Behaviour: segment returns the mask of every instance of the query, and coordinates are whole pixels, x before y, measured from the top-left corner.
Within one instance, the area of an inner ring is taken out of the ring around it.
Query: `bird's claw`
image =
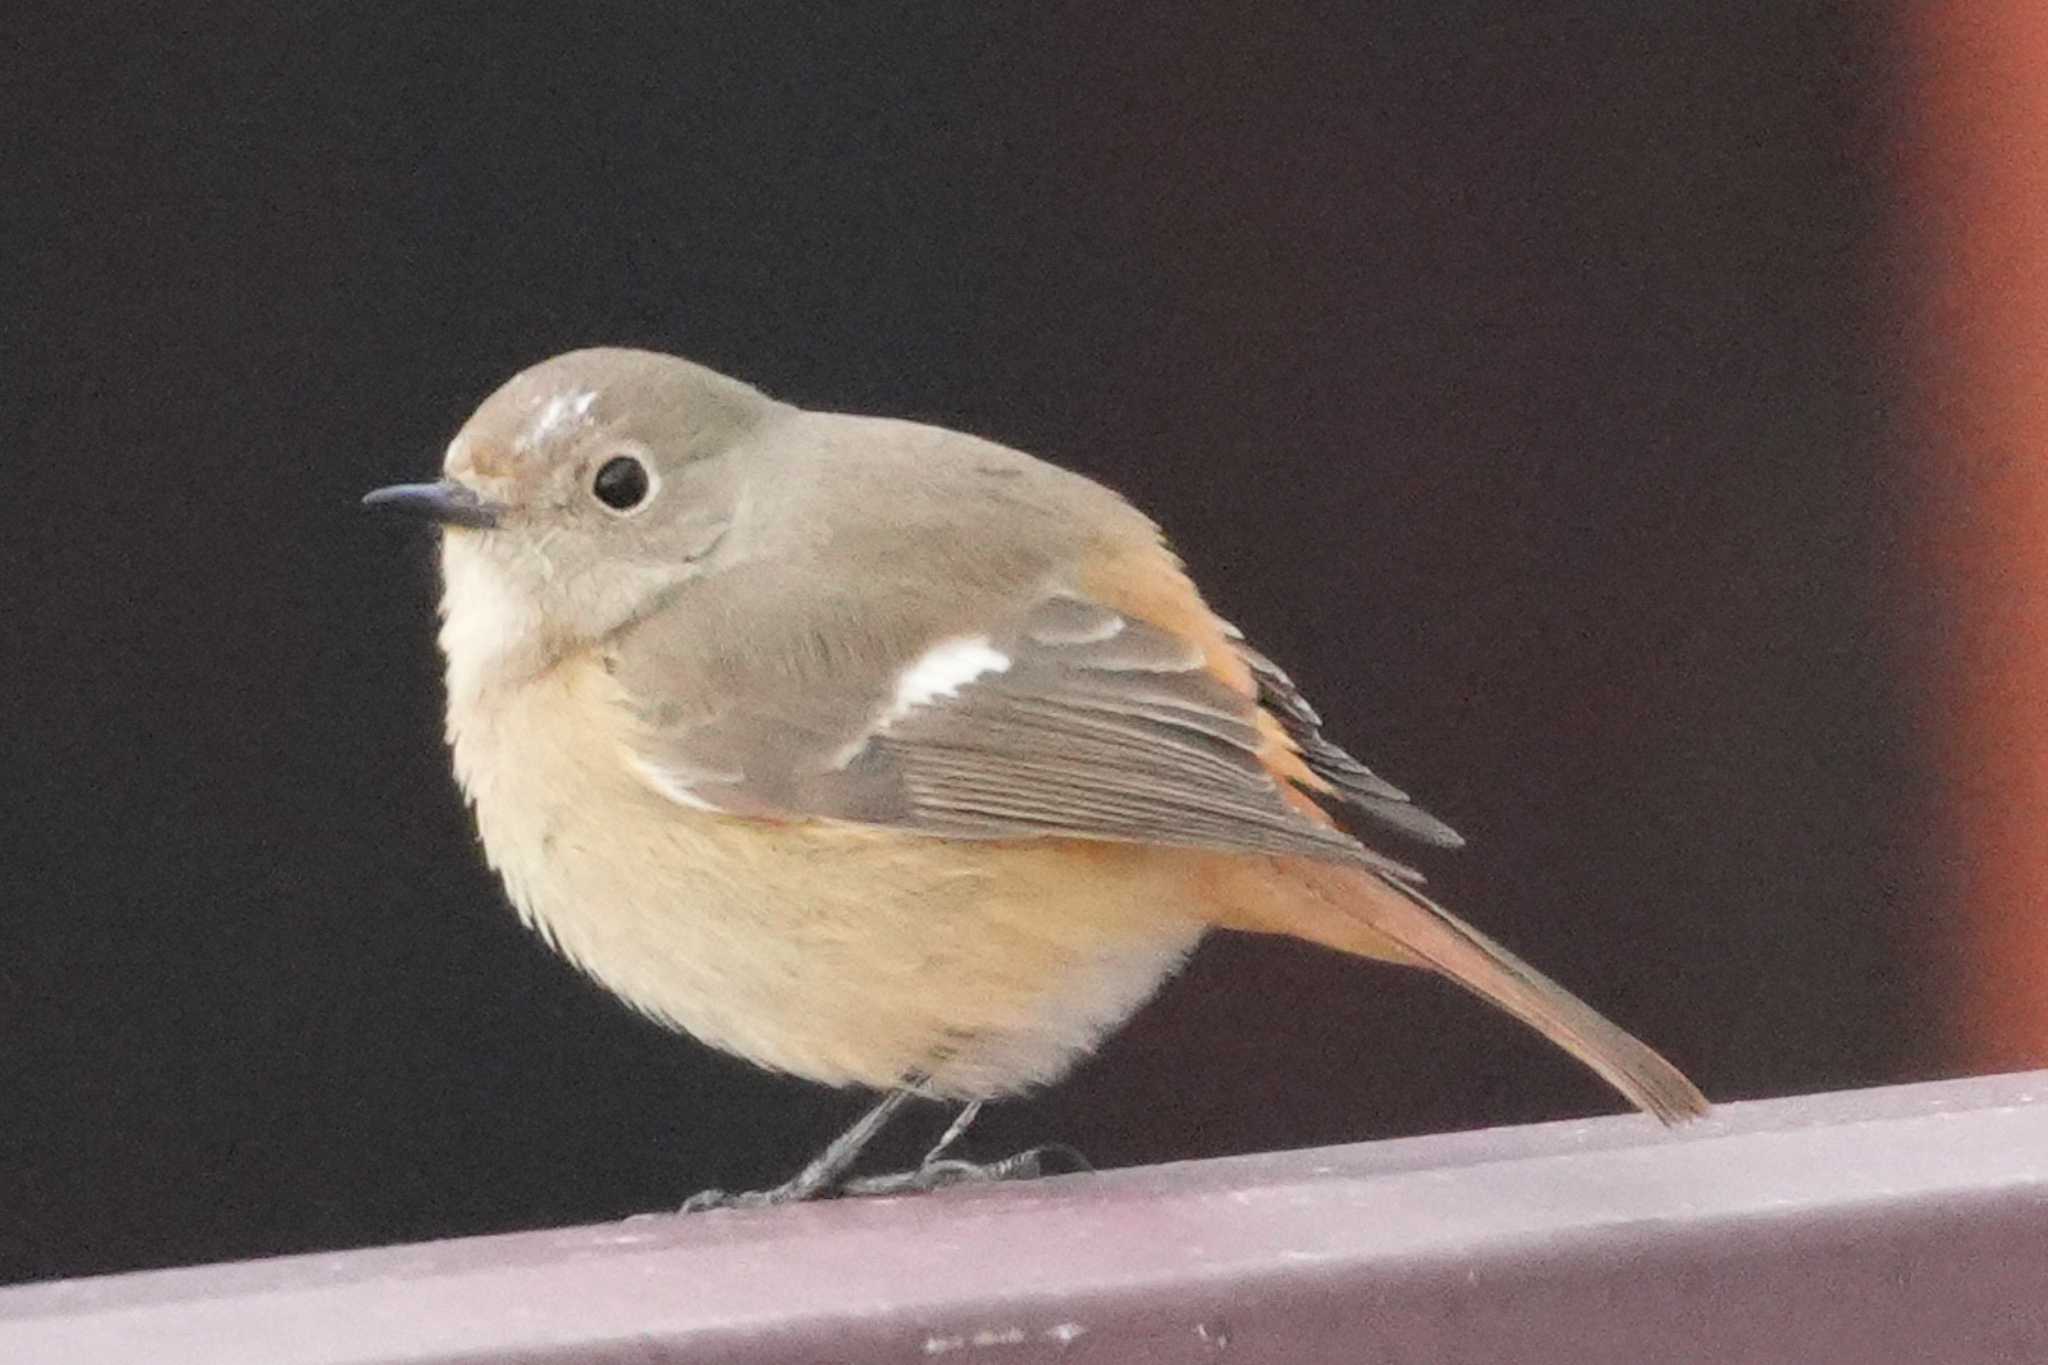
[[[687,1198],[677,1210],[685,1214],[727,1209],[757,1209],[799,1202],[831,1193],[828,1189],[803,1187],[793,1182],[763,1190],[732,1192],[714,1188],[700,1191]]]
[[[979,1184],[1036,1179],[1049,1173],[1085,1172],[1094,1169],[1082,1154],[1067,1144],[1046,1144],[985,1164],[956,1159],[931,1160],[912,1170],[848,1180],[836,1192],[850,1198],[925,1192],[965,1184]],[[1048,1172],[1048,1158],[1054,1157],[1071,1169]]]
[[[1048,1174],[1065,1174],[1090,1171],[1094,1168],[1081,1153],[1069,1145],[1056,1143],[1038,1146],[996,1161],[977,1163],[951,1158],[932,1159],[912,1170],[845,1180],[831,1187],[795,1180],[766,1190],[733,1192],[710,1188],[688,1197],[678,1211],[685,1214],[728,1209],[757,1209],[829,1197],[872,1197],[926,1192],[959,1185],[985,1184],[1036,1179]]]

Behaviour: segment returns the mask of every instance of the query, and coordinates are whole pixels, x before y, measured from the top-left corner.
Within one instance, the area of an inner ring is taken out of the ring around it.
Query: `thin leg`
[[[680,1210],[686,1213],[726,1207],[758,1207],[799,1202],[836,1190],[861,1153],[914,1092],[908,1089],[898,1089],[888,1094],[831,1143],[789,1181],[768,1190],[732,1193],[714,1189],[702,1191],[687,1199]],[[958,1136],[950,1132],[942,1144]]]
[[[934,1145],[922,1158],[920,1166],[927,1167],[936,1164],[961,1139],[977,1117],[983,1106],[983,1101],[977,1100],[965,1105]]]
[[[914,1170],[845,1180],[839,1187],[840,1192],[853,1197],[921,1192],[957,1184],[1034,1179],[1046,1173],[1046,1157],[1057,1156],[1077,1171],[1093,1169],[1081,1154],[1065,1144],[1047,1144],[983,1165],[947,1156],[981,1112],[981,1101],[967,1103]]]

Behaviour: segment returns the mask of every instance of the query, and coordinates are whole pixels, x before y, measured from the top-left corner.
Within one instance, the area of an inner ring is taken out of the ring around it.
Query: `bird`
[[[687,1208],[757,1205],[1036,1173],[1039,1152],[979,1167],[948,1155],[983,1103],[1053,1084],[1139,1009],[1211,930],[1289,936],[1360,958],[1432,970],[1532,1027],[1667,1125],[1707,1113],[1706,1097],[1666,1059],[1425,893],[1422,873],[1378,844],[1457,848],[1460,836],[1324,735],[1322,718],[1287,673],[1209,606],[1156,522],[1102,483],[987,439],[910,420],[806,410],[692,361],[654,351],[594,346],[540,361],[490,393],[447,446],[440,479],[372,490],[364,504],[439,524],[447,744],[485,854],[520,917],[561,955],[644,1015],[770,1070],[881,1096],[856,1124],[786,1182],[758,1192],[704,1191]],[[915,1096],[963,1106],[948,1133],[913,1171],[855,1179],[861,1149]]]

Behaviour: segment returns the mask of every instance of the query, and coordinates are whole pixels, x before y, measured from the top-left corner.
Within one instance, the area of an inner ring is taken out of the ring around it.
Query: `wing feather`
[[[1329,785],[1328,794],[1412,838],[1438,847],[1461,848],[1465,841],[1453,828],[1413,803],[1407,793],[1383,779],[1321,733],[1322,718],[1283,669],[1250,645],[1233,628],[1230,633],[1239,654],[1251,668],[1262,706],[1277,720],[1310,772]]]
[[[1260,723],[1259,700],[1215,675],[1203,650],[1173,632],[1067,590],[1043,594],[983,635],[922,640],[896,667],[849,681],[866,695],[827,707],[777,693],[771,678],[747,695],[721,697],[717,706],[681,706],[663,694],[661,675],[644,667],[617,669],[636,719],[629,742],[634,767],[671,800],[681,791],[706,806],[754,816],[837,819],[962,838],[1070,837],[1312,857],[1356,863],[1411,882],[1420,875],[1307,812],[1265,760],[1270,738]]]

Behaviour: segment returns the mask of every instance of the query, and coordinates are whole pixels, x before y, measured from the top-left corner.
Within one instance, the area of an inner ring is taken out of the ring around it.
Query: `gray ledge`
[[[0,1360],[12,1362],[467,1362],[840,1361],[1038,1362],[1571,1362],[1945,1362],[2048,1360],[2048,1072],[1725,1105],[1713,1118],[1672,1134],[1631,1116],[1139,1169],[918,1197],[695,1216],[32,1285],[0,1290]]]

